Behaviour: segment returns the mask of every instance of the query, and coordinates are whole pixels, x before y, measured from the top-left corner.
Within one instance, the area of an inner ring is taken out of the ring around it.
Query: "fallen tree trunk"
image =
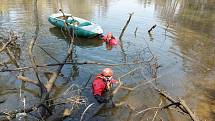
[[[155,89],[159,94],[166,98],[166,99],[172,103],[171,106],[174,105],[178,106],[183,112],[188,113],[184,108],[184,107],[181,106],[180,103],[170,96],[162,91],[158,89]],[[166,106],[166,108],[167,108],[167,107]]]
[[[187,105],[185,101],[181,99],[179,99],[180,104],[183,106],[188,113],[192,120],[195,121],[200,121],[198,118],[191,110]]]
[[[185,113],[188,114],[193,121],[199,121],[198,117],[195,115],[187,105],[184,100],[180,99],[178,100],[180,101],[177,101],[173,98],[164,92],[160,90],[157,88],[154,89],[161,95],[171,102],[172,104],[169,105],[164,107],[165,108],[167,108],[171,106],[175,105]]]

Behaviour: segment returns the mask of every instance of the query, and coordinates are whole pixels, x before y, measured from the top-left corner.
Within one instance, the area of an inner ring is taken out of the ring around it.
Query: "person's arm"
[[[107,89],[110,90],[113,84],[118,84],[120,82],[118,80],[112,79],[111,80],[107,82]]]
[[[104,35],[101,34],[97,37],[102,40],[103,40]]]
[[[115,84],[119,83],[119,81],[114,79],[113,78],[110,82],[113,84]]]
[[[102,38],[103,42],[107,42],[107,36],[103,36]]]

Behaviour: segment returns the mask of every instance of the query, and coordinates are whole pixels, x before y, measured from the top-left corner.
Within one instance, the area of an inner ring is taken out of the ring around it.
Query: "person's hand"
[[[119,80],[115,80],[115,83],[118,84],[119,82]]]
[[[107,89],[110,90],[112,85],[112,84],[109,80],[107,83]]]

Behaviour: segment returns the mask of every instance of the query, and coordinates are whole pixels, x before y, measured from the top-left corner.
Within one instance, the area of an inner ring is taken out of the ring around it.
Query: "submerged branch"
[[[180,103],[188,113],[192,120],[195,121],[199,121],[198,117],[195,115],[187,105],[185,101],[179,98],[179,101]]]
[[[151,110],[160,109],[160,107],[149,107],[151,108],[147,108],[136,113],[136,116],[142,113],[146,113],[144,112]]]
[[[11,40],[4,44],[2,48],[0,49],[0,53],[6,49],[6,48],[13,40],[11,38]]]
[[[162,104],[162,100],[161,100],[157,110],[156,111],[152,120],[153,121],[154,121],[160,108]]]
[[[80,121],[84,120],[83,119],[83,117],[87,110],[93,105],[95,104],[93,103],[91,103],[84,111],[81,116],[81,117]]]
[[[54,66],[65,65],[70,64],[74,65],[73,64],[77,65],[81,65],[92,64],[104,66],[119,66],[128,65],[132,65],[139,64],[148,63],[148,61],[142,61],[131,63],[123,63],[115,64],[107,63],[103,63],[91,61],[86,61],[82,62],[70,62],[60,63],[48,64],[40,65],[36,65],[36,67],[43,67]],[[33,68],[32,66],[28,66],[30,67],[25,67],[13,69],[4,69],[0,70],[0,72],[4,72],[15,71],[27,70]]]
[[[59,66],[55,72],[54,71],[51,77],[48,81],[46,85],[47,92],[48,93],[44,94],[44,96],[42,100],[42,102],[44,102],[48,99],[54,84],[55,84],[55,80],[56,81],[59,74],[60,74],[63,67],[71,55],[72,55],[74,46],[73,47],[74,37],[74,33],[72,37],[69,30],[65,22],[65,27],[66,27],[69,34],[70,40],[70,44],[68,49],[67,50],[67,54],[63,61],[63,64],[59,65]]]
[[[171,103],[176,104],[176,106],[180,109],[185,113],[188,114],[193,121],[199,121],[198,117],[194,114],[186,104],[184,100],[180,99],[179,100],[179,101],[174,100],[174,98],[173,98],[167,94],[163,91],[160,90],[154,86],[156,91],[161,95],[171,102]]]
[[[20,67],[14,55],[9,48],[6,47],[6,52],[10,59],[17,68],[19,68]]]
[[[135,38],[137,33],[138,28],[137,26],[134,32]]]
[[[121,76],[118,78],[119,84],[115,89],[114,91],[113,89],[113,91],[111,95],[112,95],[116,94],[123,84],[123,82],[121,82],[121,78],[125,77],[125,76],[130,74],[131,73],[135,72],[137,70],[141,68],[139,67],[138,67],[134,69]]]
[[[55,58],[43,48],[41,46],[37,45],[41,50],[42,50],[50,57],[58,63],[60,63],[60,61],[59,61]]]
[[[17,79],[22,80],[20,81],[31,83],[36,85],[39,86],[39,84],[37,80],[32,80],[27,77],[21,76],[17,76]]]

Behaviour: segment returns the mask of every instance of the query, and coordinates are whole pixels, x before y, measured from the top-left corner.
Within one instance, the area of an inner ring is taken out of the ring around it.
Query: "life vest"
[[[100,78],[103,76],[100,74],[98,75],[97,75],[95,79],[93,81],[92,87],[93,91],[93,95],[97,95],[102,96],[103,94],[106,90],[106,82],[102,80],[104,79]]]
[[[111,37],[111,39],[109,40],[107,39],[107,35],[106,35],[102,38],[104,42],[106,42],[111,45],[117,45],[118,43],[116,39],[114,38],[116,37]]]
[[[99,73],[93,81],[92,86],[93,91],[92,89],[93,93],[93,95],[97,95],[102,96],[107,90],[107,84],[103,79],[102,77],[104,77],[100,74]],[[111,79],[110,82],[111,84],[116,83],[117,83],[117,80]]]

